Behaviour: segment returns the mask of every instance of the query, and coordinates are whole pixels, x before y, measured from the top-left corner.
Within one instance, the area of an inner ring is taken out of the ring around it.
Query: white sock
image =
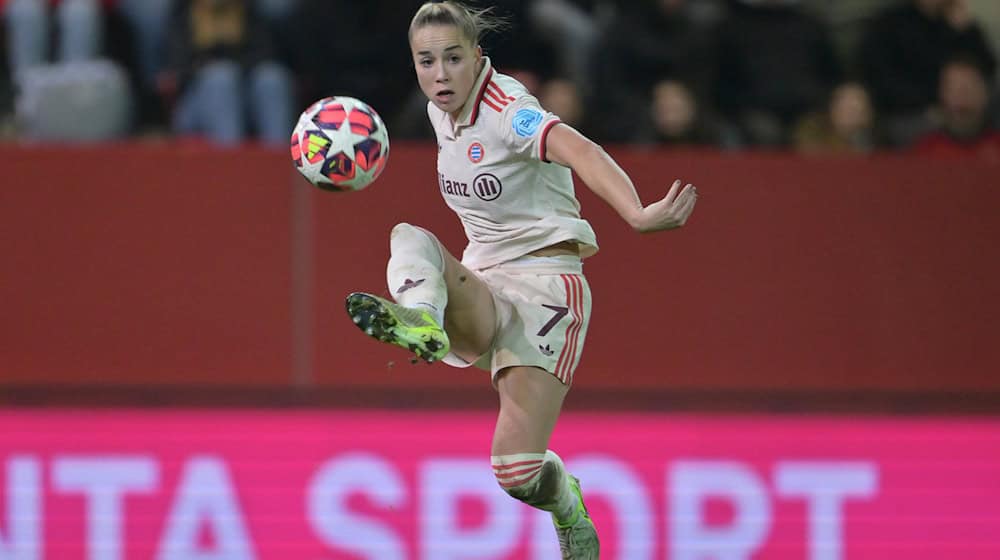
[[[397,303],[406,307],[426,310],[442,327],[444,323],[444,313],[447,303],[447,288],[444,278],[444,259],[440,243],[429,231],[401,222],[393,228],[390,241],[391,256],[387,268],[387,284],[390,292]]]
[[[545,456],[545,463],[558,462],[558,469],[562,474],[560,481],[559,479],[560,490],[556,493],[554,503],[548,508],[543,508],[551,512],[560,524],[564,524],[575,521],[577,504],[578,500],[576,494],[572,491],[569,476],[559,456],[551,450],[547,450]]]

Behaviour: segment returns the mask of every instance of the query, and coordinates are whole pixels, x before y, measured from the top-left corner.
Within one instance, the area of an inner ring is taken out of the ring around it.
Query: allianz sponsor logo
[[[458,196],[467,198],[471,198],[471,196],[468,183],[446,178],[443,174],[439,174],[439,186],[443,194],[447,195]]]
[[[487,202],[493,201],[499,198],[503,192],[501,180],[495,175],[488,173],[481,173],[475,177],[470,188],[469,183],[462,181],[446,178],[443,174],[439,174],[439,186],[443,194],[457,197],[470,198],[474,195],[480,199]]]
[[[484,201],[493,201],[500,197],[502,193],[502,184],[499,178],[492,174],[488,173],[483,173],[476,176],[473,182],[473,189],[477,197]]]

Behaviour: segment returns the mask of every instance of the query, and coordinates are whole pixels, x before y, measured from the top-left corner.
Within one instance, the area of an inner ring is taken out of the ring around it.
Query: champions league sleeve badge
[[[524,108],[517,111],[513,120],[513,129],[518,136],[525,137],[530,137],[537,131],[544,118],[543,114],[537,110],[529,108]]]

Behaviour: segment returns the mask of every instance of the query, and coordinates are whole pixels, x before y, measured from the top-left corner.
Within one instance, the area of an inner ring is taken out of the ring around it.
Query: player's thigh
[[[540,368],[528,366],[514,366],[503,370],[496,376],[496,386],[500,399],[500,409],[492,445],[492,455],[521,453],[544,453],[561,410],[568,387],[552,374]]]
[[[445,313],[445,329],[449,336],[452,353],[470,362],[474,362],[483,354],[489,350],[495,335],[496,325],[496,310],[491,290],[482,279],[463,265],[447,251],[442,251],[445,262],[445,279],[448,295],[448,303]]]

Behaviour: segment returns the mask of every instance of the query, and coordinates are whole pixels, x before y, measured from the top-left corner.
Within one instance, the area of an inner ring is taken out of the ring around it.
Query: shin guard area
[[[421,307],[429,311],[436,320],[443,323],[443,315],[447,300],[447,289],[444,279],[444,260],[440,244],[434,235],[421,228],[404,223],[399,223],[392,229],[390,240],[391,255],[387,269],[387,284],[393,298],[402,305],[409,307]]]

